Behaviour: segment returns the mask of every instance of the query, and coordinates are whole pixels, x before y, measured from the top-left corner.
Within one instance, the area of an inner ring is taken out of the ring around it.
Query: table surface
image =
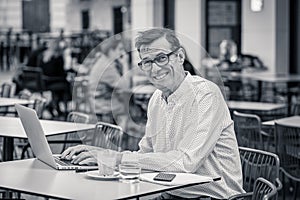
[[[95,125],[93,124],[85,124],[69,122],[58,121],[48,120],[40,120],[41,123],[45,134],[47,136],[59,134],[68,133],[78,131],[94,129]],[[27,138],[26,134],[21,123],[20,118],[16,117],[6,117],[0,116],[0,136],[10,137],[21,138]]]
[[[300,129],[300,116],[290,116],[292,117],[287,117],[279,119],[267,121],[262,123],[262,125],[267,126],[274,126],[276,121],[276,123],[278,123],[288,126],[295,127],[299,127]]]
[[[33,102],[33,100],[29,100],[14,98],[8,98],[0,97],[0,106],[4,106],[2,107],[9,106],[14,106],[15,104],[19,104],[23,105],[32,104]]]
[[[270,103],[258,102],[240,101],[227,101],[227,106],[228,104],[229,109],[234,110],[245,110],[262,111],[270,111],[283,108],[287,106],[284,104]]]
[[[43,163],[36,159],[28,159],[26,160],[20,160],[0,163],[0,187],[32,194],[37,194],[43,196],[66,199],[88,199],[92,200],[105,199],[124,199],[137,197],[185,187],[192,185],[168,186],[160,185],[141,181],[138,183],[122,183],[117,180],[105,181],[98,180],[87,177],[84,173],[76,173],[73,171],[56,170]],[[195,183],[199,185],[204,183]]]
[[[275,82],[273,83],[280,82],[300,82],[300,75],[294,74],[273,74],[266,72],[256,72],[252,73],[244,73],[236,74],[235,76],[243,78],[248,78],[254,80],[268,82]]]

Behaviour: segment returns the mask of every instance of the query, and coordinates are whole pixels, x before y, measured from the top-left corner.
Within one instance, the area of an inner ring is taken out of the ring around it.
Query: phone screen
[[[158,181],[162,181],[171,182],[176,176],[175,174],[165,173],[160,173],[158,174],[152,179]]]

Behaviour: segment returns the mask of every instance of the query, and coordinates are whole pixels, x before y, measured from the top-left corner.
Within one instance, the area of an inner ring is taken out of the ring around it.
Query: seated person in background
[[[227,105],[217,85],[199,76],[192,76],[183,69],[185,55],[178,39],[173,31],[166,29],[155,28],[139,33],[135,44],[141,59],[139,66],[144,72],[151,83],[157,88],[150,100],[148,107],[148,118],[145,135],[139,143],[139,151],[135,152],[111,152],[117,154],[117,164],[126,161],[137,160],[143,169],[159,171],[195,173],[201,175],[214,177],[221,176],[221,180],[216,182],[176,190],[162,193],[157,199],[170,199],[201,198],[207,195],[213,199],[226,199],[232,195],[244,192],[242,185],[242,173],[239,152],[233,124]],[[61,156],[67,159],[71,159],[73,155],[76,155],[72,162],[82,164],[96,163],[97,152],[104,150],[98,147],[80,145],[66,149]]]
[[[235,42],[231,40],[222,40],[219,47],[220,47],[220,53],[218,67],[221,69],[219,70],[230,71],[241,71],[242,69],[241,61],[237,53],[237,46]]]
[[[50,111],[53,116],[55,116],[53,111],[56,110],[60,116],[62,113],[59,106],[59,102],[64,102],[66,107],[67,101],[71,98],[70,83],[66,80],[67,74],[64,68],[64,60],[62,50],[59,46],[59,40],[55,40],[50,42],[49,43],[48,48],[42,53],[38,59],[38,66],[41,67],[45,76],[45,84],[46,90],[50,90],[52,93],[52,99],[53,97],[52,103],[50,106]]]
[[[43,52],[47,49],[47,45],[46,42],[44,42],[39,46],[41,47],[39,47],[30,53],[27,64],[26,65],[26,66],[33,67],[39,67],[38,64],[38,59]]]
[[[99,45],[102,53],[94,65],[91,69],[87,78],[88,80],[88,88],[90,96],[90,100],[91,108],[95,113],[100,121],[103,121],[116,124],[116,120],[126,120],[121,116],[124,112],[124,105],[121,100],[120,96],[113,94],[115,89],[124,89],[129,88],[129,80],[125,80],[122,76],[128,66],[128,57],[125,52],[124,45],[121,38],[116,36],[108,39]],[[121,85],[119,81],[123,81]]]
[[[42,53],[43,51],[47,49],[46,44],[46,42],[45,42],[41,44],[41,46],[31,52],[28,58],[28,60],[25,66],[32,67],[39,67],[38,64],[38,59]],[[16,85],[16,89],[15,93],[18,94],[21,90],[25,89],[23,86],[22,71],[23,73],[22,68],[24,66],[22,66],[17,69],[15,74],[14,75],[12,80]]]

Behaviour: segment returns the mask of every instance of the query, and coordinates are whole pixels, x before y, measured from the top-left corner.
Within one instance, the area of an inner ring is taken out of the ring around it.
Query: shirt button
[[[169,102],[168,106],[169,104],[169,107],[174,107],[175,103],[173,102]]]

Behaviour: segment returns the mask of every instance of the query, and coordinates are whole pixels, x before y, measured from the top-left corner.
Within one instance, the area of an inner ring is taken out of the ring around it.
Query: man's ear
[[[185,59],[185,53],[183,49],[180,49],[178,53],[178,58],[180,63],[183,64],[183,63]]]

